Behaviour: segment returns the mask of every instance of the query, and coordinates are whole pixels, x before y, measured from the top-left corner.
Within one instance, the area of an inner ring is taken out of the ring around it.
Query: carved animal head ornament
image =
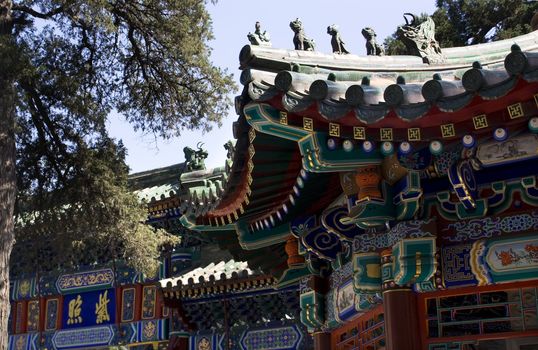
[[[384,55],[384,48],[376,42],[376,34],[375,32],[372,28],[368,27],[364,27],[361,32],[363,36],[366,40],[366,45],[367,55],[371,55],[382,56]]]
[[[302,22],[299,18],[294,19],[296,20],[290,22],[290,27],[294,33],[293,43],[294,43],[295,50],[315,51],[315,44],[314,40],[310,39],[305,35]]]
[[[261,23],[257,20],[255,23],[255,29],[254,33],[253,33],[248,32],[247,37],[251,44],[252,45],[264,46],[271,47],[270,35],[268,34],[266,30],[262,31],[261,27]]]
[[[361,32],[363,36],[366,40],[371,40],[375,38],[376,38],[376,34],[374,30],[373,29],[369,27],[364,27]]]
[[[340,35],[339,30],[339,26],[335,24],[334,24],[327,27],[327,33],[332,36],[331,40],[331,44],[333,51],[333,53],[341,54],[345,54],[349,53],[345,47],[345,44]]]
[[[404,17],[406,24],[398,27],[397,32],[398,37],[405,45],[409,54],[422,57],[424,63],[432,64],[433,63],[441,63],[445,61],[445,58],[437,41],[435,38],[435,24],[432,18],[428,17],[420,23],[418,23],[417,17],[410,13],[405,13]]]
[[[186,167],[187,171],[201,170],[205,170],[205,165],[204,161],[208,156],[208,152],[201,147],[205,144],[199,141],[197,144],[197,150],[193,150],[193,149],[187,146],[183,149],[185,157]]]
[[[298,18],[294,19],[296,20],[290,22],[290,28],[296,33],[297,33],[303,30],[303,25],[300,19]]]
[[[334,24],[327,27],[327,33],[330,35],[336,35],[339,31],[339,26],[335,24]]]
[[[414,14],[410,13],[404,13],[403,16],[406,23],[406,25],[410,25],[411,26],[415,25],[416,21],[416,16]],[[409,16],[409,20],[408,18]]]

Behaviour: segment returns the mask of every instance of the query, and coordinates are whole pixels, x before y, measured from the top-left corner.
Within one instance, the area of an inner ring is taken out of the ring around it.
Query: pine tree
[[[437,10],[431,15],[436,25],[436,38],[442,48],[463,46],[505,39],[528,33],[532,30],[530,25],[532,17],[538,10],[538,3],[534,2],[518,0],[436,0]],[[385,39],[386,52],[393,55],[406,54],[405,46],[397,39],[396,32]],[[423,18],[424,14],[418,19]]]
[[[123,147],[108,136],[105,125],[108,114],[114,110],[122,113],[135,128],[164,137],[180,134],[181,130],[197,128],[207,129],[220,121],[230,102],[227,96],[235,87],[230,75],[225,71],[213,66],[209,59],[210,50],[207,43],[212,37],[211,23],[204,0],[0,0],[0,349],[7,349],[7,325],[9,306],[9,260],[14,241],[15,227],[21,243],[33,241],[54,249],[62,248],[65,256],[52,259],[42,253],[28,251],[27,259],[64,265],[82,258],[96,261],[107,256],[128,256],[132,266],[147,266],[154,262],[159,246],[170,240],[161,232],[155,232],[143,225],[144,215],[133,196],[127,189]],[[86,256],[90,252],[97,252],[96,256]]]

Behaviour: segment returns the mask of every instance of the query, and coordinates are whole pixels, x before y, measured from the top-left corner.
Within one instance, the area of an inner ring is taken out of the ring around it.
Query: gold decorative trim
[[[474,117],[473,116],[473,121],[474,127],[476,130],[486,128],[488,127],[488,122],[487,117],[485,114],[481,114]]]
[[[279,120],[280,124],[284,125],[288,125],[288,117],[287,112],[280,111],[280,118]]]
[[[354,139],[361,140],[365,140],[366,138],[366,131],[364,127],[359,127],[355,126],[354,128],[353,126],[353,131]]]
[[[254,140],[256,136],[256,132],[254,128],[251,128],[249,131],[248,136],[249,134],[249,141],[251,144]]]
[[[457,136],[456,135],[455,128],[453,123],[448,123],[450,124],[444,124],[440,126],[441,131],[443,139],[444,138],[448,138]]]
[[[419,128],[408,128],[407,131],[408,137],[408,141],[421,141],[421,129]]]
[[[329,135],[335,137],[340,137],[340,125],[335,123],[329,123]]]
[[[525,113],[524,112],[523,107],[521,103],[518,103],[510,105],[507,108],[508,111],[511,119],[515,119],[518,118],[523,117]]]
[[[314,130],[313,119],[311,118],[303,117],[303,129],[307,131],[312,131]]]
[[[383,141],[393,141],[393,129],[391,128],[380,128],[380,140]]]

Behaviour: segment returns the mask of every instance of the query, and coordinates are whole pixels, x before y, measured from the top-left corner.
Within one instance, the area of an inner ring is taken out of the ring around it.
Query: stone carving
[[[364,27],[361,32],[363,36],[366,40],[366,45],[367,55],[370,55],[383,56],[385,52],[384,53],[384,48],[376,42],[376,34],[375,32],[372,28],[368,27]]]
[[[204,170],[206,169],[204,160],[208,157],[208,153],[206,150],[202,149],[203,143],[199,142],[197,145],[198,150],[194,150],[188,146],[183,149],[185,157],[186,171]]]
[[[433,63],[441,63],[445,61],[445,59],[441,51],[439,44],[435,38],[435,24],[432,18],[428,17],[423,23],[418,23],[415,15],[405,12],[404,17],[406,24],[398,27],[397,32],[398,37],[405,45],[410,54],[422,57],[424,63],[432,64]],[[410,22],[406,16],[411,16]]]
[[[310,39],[305,35],[303,26],[301,20],[298,18],[290,23],[290,27],[295,34],[293,40],[295,50],[314,51],[315,49],[315,43],[313,39]]]
[[[344,46],[345,44],[341,38],[339,31],[339,27],[337,25],[333,24],[333,25],[327,27],[327,33],[332,36],[331,37],[331,44],[333,52],[334,53],[343,54],[347,54],[349,53]]]
[[[261,25],[259,21],[258,20],[255,24],[255,29],[254,33],[248,33],[247,36],[248,39],[252,45],[262,46],[266,46],[271,47],[270,35],[264,29],[263,33],[261,29]]]
[[[224,147],[227,152],[227,159],[232,159],[235,149],[234,142],[230,140],[224,144]]]

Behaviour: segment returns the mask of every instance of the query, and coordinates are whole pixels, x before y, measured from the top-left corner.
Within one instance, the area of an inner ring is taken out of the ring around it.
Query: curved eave
[[[264,134],[257,134],[253,128],[248,132],[249,142],[242,168],[236,172],[236,186],[228,188],[226,201],[222,200],[220,205],[205,216],[195,219],[199,225],[219,226],[231,224],[242,218],[249,218],[253,216],[261,216],[288,201],[294,190],[301,168],[301,157],[296,144],[286,140],[276,139]]]
[[[362,108],[349,109],[339,118],[327,118],[319,108],[320,102],[312,102],[308,108],[297,112],[289,112],[278,98],[258,103],[270,106],[277,110],[285,112],[285,123],[280,117],[272,119],[275,124],[280,124],[282,138],[286,129],[326,133],[332,136],[357,140],[413,142],[422,141],[457,139],[470,132],[476,135],[487,133],[491,136],[491,129],[502,127],[510,128],[526,122],[528,118],[538,114],[537,104],[535,99],[538,92],[538,84],[515,78],[506,83],[510,86],[501,96],[489,99],[477,93],[467,93],[451,98],[441,99],[435,103],[424,102],[392,108],[386,105],[369,106]],[[416,137],[409,135],[409,129],[420,129]],[[477,119],[485,117],[487,122],[477,124]],[[454,132],[444,132],[448,126],[453,127]],[[383,129],[390,129],[385,136]]]
[[[408,60],[397,56],[390,58],[357,58],[345,56],[342,60],[354,62],[353,70],[341,71],[316,68],[299,71],[282,70],[277,73],[257,68],[244,69],[241,80],[251,100],[257,103],[265,103],[284,113],[280,118],[281,124],[306,129],[305,125],[309,122],[309,131],[327,132],[338,137],[342,134],[351,139],[381,141],[428,141],[436,139],[451,139],[459,137],[470,130],[477,134],[485,132],[483,124],[476,125],[474,118],[485,115],[489,120],[488,127],[517,124],[515,119],[536,113],[534,100],[538,87],[538,53],[534,53],[537,31],[525,36],[479,46],[452,49],[450,57],[456,57],[466,52],[475,60],[494,56],[499,62],[487,61],[481,65],[468,63],[456,68],[449,64],[436,66],[434,74],[411,66],[406,69],[405,76],[397,78],[389,74],[392,60]],[[381,59],[379,69],[389,69],[381,73],[371,70],[362,72],[360,62],[364,60]],[[299,52],[295,54],[323,58],[329,66],[336,59],[323,54]],[[408,136],[408,129],[421,129],[418,138]],[[446,133],[446,128],[454,124],[456,132]],[[390,129],[391,136],[383,136],[383,129]],[[257,48],[253,51],[269,52],[267,48]],[[340,126],[348,128],[340,132]],[[483,53],[482,57],[473,53]],[[519,108],[519,113],[512,113]]]
[[[528,117],[536,115],[536,93],[538,89],[538,53],[523,52],[515,48],[505,58],[505,68],[493,70],[479,68],[471,68],[464,71],[462,80],[440,80],[438,76],[426,82],[406,84],[376,85],[374,80],[371,85],[358,85],[350,81],[314,80],[311,75],[285,71],[273,76],[273,81],[266,77],[262,86],[257,80],[258,73],[252,74],[247,90],[250,98],[257,103],[269,105],[282,112],[275,122],[285,129],[302,129],[315,132],[327,132],[332,136],[361,140],[366,139],[374,141],[423,141],[456,139],[469,132],[479,135],[496,127],[516,127]],[[420,130],[413,135],[409,134],[410,129]],[[477,118],[482,118],[482,123],[477,123]]]

